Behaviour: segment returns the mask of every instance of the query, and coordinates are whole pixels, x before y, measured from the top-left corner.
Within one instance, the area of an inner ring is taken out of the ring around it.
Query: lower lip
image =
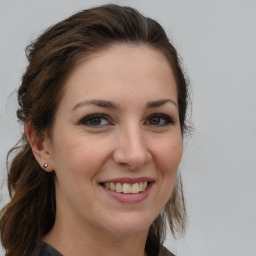
[[[122,203],[130,204],[137,203],[138,203],[144,200],[149,196],[151,188],[153,184],[153,182],[150,182],[147,187],[146,190],[136,194],[127,194],[114,191],[108,189],[102,186],[101,186],[108,195],[114,199]]]

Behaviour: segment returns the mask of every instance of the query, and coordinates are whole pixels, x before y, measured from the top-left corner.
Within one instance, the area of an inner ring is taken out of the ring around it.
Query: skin
[[[56,221],[53,228],[43,239],[64,255],[84,255],[84,251],[89,255],[120,255],[120,251],[125,255],[144,255],[144,249],[148,231],[150,226],[170,197],[175,183],[177,171],[182,155],[182,136],[179,122],[176,84],[172,70],[165,56],[159,51],[148,46],[142,45],[117,44],[80,61],[71,73],[65,84],[65,91],[58,108],[53,126],[51,138],[45,137],[35,138],[33,130],[27,124],[26,132],[36,158],[42,167],[45,162],[49,165],[44,171],[55,171],[56,175],[55,181],[57,206]],[[149,177],[154,179],[149,195],[146,199],[138,203],[122,203],[109,196],[99,183],[107,180],[122,177],[136,178],[141,177]],[[105,104],[99,106],[94,101],[103,100],[115,105],[115,109]],[[151,102],[162,100],[168,100],[158,106],[146,106]],[[96,113],[105,115],[99,118],[84,118]],[[87,103],[93,99],[94,103]],[[160,118],[154,114],[161,114]]]

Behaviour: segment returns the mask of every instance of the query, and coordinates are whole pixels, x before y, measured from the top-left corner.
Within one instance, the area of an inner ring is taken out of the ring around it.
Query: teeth
[[[130,184],[124,183],[122,188],[122,192],[125,193],[132,193],[132,186]]]
[[[145,191],[146,188],[148,184],[147,181],[143,181],[145,182],[138,182],[133,184],[123,183],[112,183],[114,182],[109,183],[105,183],[103,184],[107,189],[121,193],[130,194],[136,194],[140,192]]]
[[[110,183],[110,189],[114,191],[115,191],[116,187],[117,186],[113,183]],[[108,188],[108,185],[105,186]]]
[[[122,184],[121,183],[117,183],[116,186],[116,192],[123,192],[122,189]]]
[[[147,182],[145,180],[143,183],[143,192],[145,190],[147,186]]]
[[[143,182],[139,182],[139,190],[142,191],[143,191]]]
[[[140,192],[138,183],[136,183],[132,185],[131,188],[133,194],[138,193]]]

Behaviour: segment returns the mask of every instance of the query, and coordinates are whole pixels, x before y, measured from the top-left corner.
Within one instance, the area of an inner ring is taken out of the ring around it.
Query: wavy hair
[[[35,41],[26,48],[26,52],[29,63],[23,76],[21,85],[18,90],[18,99],[19,107],[16,114],[22,124],[30,123],[38,136],[46,132],[50,134],[57,108],[63,93],[63,86],[65,79],[79,59],[117,43],[144,44],[157,49],[165,55],[173,70],[177,84],[179,117],[181,129],[183,136],[187,130],[186,119],[188,100],[188,84],[181,67],[177,53],[160,24],[154,20],[144,16],[132,8],[109,4],[81,11],[49,28]],[[8,188],[11,202],[4,206],[0,213],[0,222],[1,242],[6,251],[6,255],[11,256],[33,255],[35,249],[44,235],[50,231],[55,221],[56,204],[55,197],[54,172],[50,173],[44,171],[37,162],[24,133],[19,142],[8,153],[7,160],[10,159],[10,153],[13,157],[8,168]],[[166,223],[168,223],[171,231],[174,235],[185,230],[186,211],[181,180],[178,175],[174,190],[167,204],[150,228],[146,245],[146,252],[157,250],[165,238]]]

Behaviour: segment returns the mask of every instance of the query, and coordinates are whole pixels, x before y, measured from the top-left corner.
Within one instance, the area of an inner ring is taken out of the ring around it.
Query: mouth
[[[142,192],[145,191],[148,186],[151,182],[147,181],[142,181],[138,182],[131,183],[121,182],[101,182],[100,185],[107,189],[111,191],[114,191],[119,193],[128,194],[137,194]]]
[[[99,184],[107,194],[108,195],[112,198],[122,203],[131,204],[138,203],[143,201],[149,197],[151,189],[155,182],[155,179],[150,177],[140,177],[136,178],[124,177],[119,177],[121,178],[112,179],[99,182]]]

